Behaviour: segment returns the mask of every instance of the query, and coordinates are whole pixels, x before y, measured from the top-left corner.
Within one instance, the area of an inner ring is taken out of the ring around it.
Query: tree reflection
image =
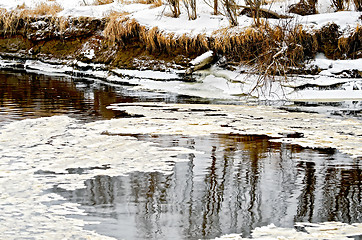
[[[304,174],[302,192],[300,196],[299,197],[299,201],[296,218],[295,219],[296,222],[312,222],[313,220],[314,207],[315,192],[316,188],[315,163],[311,162],[301,162],[296,166],[300,169],[304,169]]]
[[[272,223],[284,227],[290,227],[297,221],[321,222],[334,220],[350,223],[361,221],[361,179],[360,160],[352,160],[337,152],[322,152],[290,145],[271,143],[267,137],[257,136],[218,135],[211,138],[188,138],[173,136],[143,137],[142,140],[149,140],[169,146],[179,146],[202,150],[205,154],[191,154],[187,162],[176,163],[173,174],[133,172],[126,176],[115,177],[99,176],[86,182],[87,189],[80,189],[73,192],[56,189],[70,200],[82,203],[89,215],[85,217],[96,218],[104,226],[115,225],[112,232],[102,232],[102,227],[97,227],[97,231],[121,239],[194,239],[211,238],[225,234],[238,232],[246,236],[256,227]],[[126,231],[123,225],[127,226]]]
[[[0,107],[3,108],[2,112],[7,112],[14,115],[14,118],[33,117],[39,117],[52,116],[58,114],[75,114],[84,118],[99,117],[107,119],[118,117],[121,113],[105,108],[114,102],[133,102],[134,100],[130,97],[125,96],[116,93],[115,89],[109,86],[93,86],[90,81],[73,81],[68,77],[58,77],[27,73],[21,74],[0,73]],[[85,85],[88,87],[78,87],[78,85]]]

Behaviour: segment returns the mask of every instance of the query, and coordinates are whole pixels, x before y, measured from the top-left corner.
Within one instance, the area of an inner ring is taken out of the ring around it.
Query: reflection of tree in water
[[[90,193],[89,200],[91,205],[107,205],[111,206],[114,202],[115,189],[120,190],[114,185],[120,183],[118,182],[112,181],[111,177],[107,176],[98,176],[93,179],[93,181],[88,180],[86,185],[88,190],[91,194]]]
[[[329,207],[321,209],[317,215],[325,216],[325,221],[341,221],[341,220],[352,223],[356,222],[360,222],[362,218],[362,190],[361,192],[362,184],[362,172],[359,167],[359,160],[356,160],[356,168],[351,169],[347,170],[339,168],[328,168],[326,173],[326,177],[322,188],[324,199],[326,200],[325,205]]]
[[[116,93],[114,88],[106,85],[92,86],[91,82],[83,81],[73,81],[68,77],[58,77],[27,73],[25,74],[0,74],[0,106],[11,109],[21,116],[34,116],[38,117],[47,116],[51,116],[56,114],[73,113],[89,118],[93,116],[99,116],[106,119],[116,117],[120,114],[106,108],[109,105],[116,102],[133,102],[133,98]],[[77,82],[88,87],[77,88]]]
[[[295,217],[296,222],[302,221],[313,222],[338,221],[350,223],[360,222],[362,219],[361,208],[361,189],[362,185],[361,178],[360,160],[356,160],[355,164],[350,166],[342,163],[338,163],[338,160],[333,157],[334,153],[332,151],[330,157],[321,159],[316,155],[316,162],[299,162],[298,167],[304,176],[301,186],[302,190],[299,199],[298,208]]]
[[[205,183],[207,191],[205,196],[206,200],[204,215],[203,230],[206,236],[212,235],[216,235],[227,227],[225,222],[229,224],[229,228],[232,228],[239,232],[241,231],[248,233],[253,229],[260,219],[260,190],[258,186],[259,182],[259,159],[268,152],[269,143],[265,137],[255,136],[237,136],[219,135],[220,146],[214,146],[211,155],[212,162],[208,173],[205,177]],[[220,156],[216,155],[218,151]]]
[[[111,233],[118,238],[161,239],[187,239],[210,238],[237,231],[247,236],[254,227],[273,223],[279,226],[292,226],[294,221],[308,221],[317,222],[331,220],[347,222],[361,222],[361,171],[358,167],[349,168],[337,167],[330,163],[332,157],[339,158],[335,153],[324,154],[311,150],[304,150],[299,147],[270,143],[266,137],[222,135],[212,139],[197,139],[187,140],[173,136],[161,137],[152,137],[152,141],[170,146],[181,146],[204,150],[205,154],[189,154],[189,161],[176,164],[173,174],[149,173],[133,172],[129,176],[115,177],[99,176],[86,182],[87,188],[69,192],[67,197],[88,206],[92,206],[97,209],[88,213],[103,219],[105,225],[127,223],[128,229]],[[117,219],[117,223],[107,222],[108,218]],[[128,235],[133,232],[132,238]],[[358,161],[355,166],[360,166]],[[122,228],[118,224],[116,228]]]
[[[299,197],[299,201],[300,201],[298,206],[297,213],[295,221],[297,222],[301,222],[305,221],[308,222],[312,222],[313,218],[313,213],[315,205],[314,201],[315,201],[316,180],[315,171],[316,173],[315,167],[315,163],[311,162],[301,162],[297,165],[299,169],[304,169],[305,173],[305,175],[303,181],[303,188],[302,193]]]

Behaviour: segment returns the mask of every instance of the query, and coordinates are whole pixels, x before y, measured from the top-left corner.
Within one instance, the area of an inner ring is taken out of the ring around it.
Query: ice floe
[[[143,115],[143,118],[131,119],[115,119],[105,122],[96,124],[104,124],[103,129],[113,133],[130,134],[128,133],[151,134],[173,134],[196,135],[205,135],[214,133],[227,134],[231,133],[240,134],[262,134],[278,138],[273,140],[288,143],[298,144],[304,147],[321,148],[335,148],[354,157],[362,157],[362,122],[356,119],[339,119],[329,118],[321,114],[289,112],[271,107],[263,106],[210,105],[184,104],[140,103],[133,104],[115,104],[110,106],[111,109],[125,111],[130,114],[137,115]],[[304,138],[285,138],[283,133],[296,131],[304,134]]]
[[[362,223],[348,224],[337,222],[325,222],[323,223],[317,223],[313,224],[309,223],[297,223],[295,227],[303,228],[305,231],[298,231],[293,228],[286,228],[276,227],[273,223],[267,226],[259,227],[253,230],[251,238],[244,238],[237,234],[230,234],[219,237],[214,240],[244,240],[248,239],[265,240],[274,240],[278,239],[289,240],[308,240],[312,239],[317,240],[329,239],[348,240],[354,236],[358,236],[362,235]]]
[[[96,123],[85,124],[66,116],[56,116],[52,117],[17,121],[5,125],[0,128],[0,207],[1,211],[0,218],[2,223],[0,227],[1,237],[5,239],[33,238],[40,239],[108,239],[93,232],[84,230],[83,226],[88,223],[82,220],[67,218],[66,215],[83,215],[83,211],[79,209],[77,204],[64,201],[61,197],[47,191],[55,186],[68,190],[84,188],[84,181],[98,175],[120,176],[134,171],[171,173],[174,162],[186,160],[180,155],[193,152],[193,150],[181,148],[161,147],[153,143],[140,141],[133,137],[127,136],[110,135],[103,131],[102,123],[99,127]]]

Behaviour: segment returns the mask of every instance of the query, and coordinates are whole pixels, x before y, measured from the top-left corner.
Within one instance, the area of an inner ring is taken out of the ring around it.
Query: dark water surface
[[[104,175],[85,181],[86,188],[68,191],[56,186],[49,190],[61,195],[71,202],[80,203],[87,215],[74,217],[99,222],[99,224],[87,225],[84,228],[119,239],[199,239],[212,238],[231,233],[241,233],[247,237],[255,227],[273,224],[282,227],[293,227],[295,222],[312,222],[339,221],[347,223],[362,222],[362,184],[361,159],[353,159],[334,150],[319,150],[307,149],[292,145],[274,143],[266,136],[216,135],[201,137],[161,136],[149,136],[137,135],[139,139],[156,143],[162,146],[179,146],[197,150],[201,153],[187,155],[184,162],[176,163],[173,174],[133,172],[127,176],[111,177]],[[65,77],[52,77],[34,74],[0,72],[0,127],[8,122],[28,118],[66,114],[88,121],[128,116],[106,109],[109,104],[119,102],[152,101],[185,102],[204,101],[200,99],[165,94],[145,93],[139,94],[131,92],[121,86],[114,86],[91,80],[72,79]],[[82,174],[76,171],[71,174]]]
[[[127,86],[107,84],[101,81],[92,79],[80,79],[68,77],[50,76],[32,73],[15,73],[0,71],[0,127],[3,121],[20,120],[25,118],[44,117],[62,114],[66,114],[86,121],[101,119],[109,119],[117,117],[125,117],[122,113],[105,108],[113,103],[148,101],[157,101],[177,103],[202,102],[208,103],[208,101],[193,97],[178,95],[147,92],[137,93],[127,90]]]
[[[80,203],[88,214],[84,219],[101,222],[101,224],[88,226],[86,228],[95,229],[100,233],[122,239],[196,239],[213,238],[228,233],[241,233],[247,237],[255,227],[263,226],[273,223],[278,226],[292,228],[295,222],[310,222],[341,221],[347,223],[362,222],[361,196],[362,192],[361,161],[353,161],[344,155],[334,151],[303,149],[297,146],[285,145],[270,142],[267,137],[256,136],[216,135],[211,137],[185,138],[168,136],[145,138],[165,145],[182,146],[204,151],[205,154],[188,156],[190,161],[176,164],[173,174],[167,176],[157,173],[147,173],[135,172],[126,177],[117,177],[99,176],[86,182],[86,189],[71,191],[54,188],[55,192],[74,202]]]

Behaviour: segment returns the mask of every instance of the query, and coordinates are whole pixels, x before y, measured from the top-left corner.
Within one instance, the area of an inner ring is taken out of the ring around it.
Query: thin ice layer
[[[0,129],[0,219],[1,223],[0,228],[1,236],[5,239],[15,239],[31,237],[38,239],[108,239],[89,231],[85,231],[82,227],[89,223],[82,220],[66,218],[68,214],[84,215],[76,203],[68,203],[59,196],[46,191],[55,187],[65,188],[69,190],[84,187],[84,181],[98,175],[118,176],[133,171],[153,172],[157,171],[168,173],[172,170],[173,163],[184,159],[176,157],[180,154],[192,152],[191,150],[180,148],[162,148],[154,144],[140,141],[133,137],[104,134],[95,124],[84,124],[65,116],[53,116],[55,117],[24,120],[7,124]]]
[[[215,239],[216,240],[227,240],[225,239],[234,240],[259,239],[260,240],[273,240],[277,239],[290,240],[329,239],[347,240],[354,236],[362,235],[362,223],[349,224],[337,222],[326,222],[318,224],[304,223],[297,223],[296,226],[304,228],[304,231],[298,231],[293,228],[286,228],[276,227],[273,223],[267,226],[259,227],[253,230],[252,237],[250,238],[242,238],[240,234],[233,234],[225,235]]]
[[[354,157],[362,157],[362,122],[356,119],[343,119],[329,118],[320,114],[289,112],[271,107],[261,106],[212,105],[180,104],[144,103],[136,103],[134,104],[115,104],[111,108],[117,110],[125,111],[130,114],[146,116],[145,117],[136,119],[116,119],[105,122],[103,128],[116,133],[167,134],[202,135],[207,135],[213,133],[220,133],[227,134],[231,133],[240,134],[264,134],[273,137],[283,137],[277,141],[298,144],[304,147],[335,148]],[[285,138],[288,133],[299,132],[305,135],[303,138]]]

